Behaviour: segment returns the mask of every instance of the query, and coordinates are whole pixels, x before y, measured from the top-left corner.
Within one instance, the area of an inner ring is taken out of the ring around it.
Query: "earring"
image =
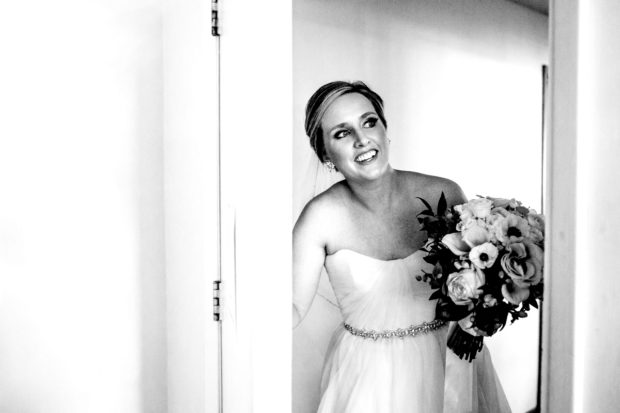
[[[388,138],[388,143],[391,144],[391,140],[392,139]]]
[[[324,164],[328,169],[330,172],[334,172],[335,168],[335,166],[332,161],[328,160],[326,160]]]

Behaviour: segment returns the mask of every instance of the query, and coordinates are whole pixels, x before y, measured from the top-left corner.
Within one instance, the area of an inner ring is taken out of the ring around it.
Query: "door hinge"
[[[221,281],[214,281],[213,284],[213,320],[216,321],[221,321],[220,310],[220,287]]]
[[[219,17],[218,4],[218,0],[212,0],[211,5],[211,30],[212,36],[219,36]]]

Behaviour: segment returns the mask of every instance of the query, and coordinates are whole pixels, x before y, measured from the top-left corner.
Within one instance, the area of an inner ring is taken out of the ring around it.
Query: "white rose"
[[[477,198],[479,199],[474,199],[470,201],[467,205],[472,211],[473,215],[477,218],[483,218],[487,217],[491,213],[491,209],[493,205],[492,201],[488,199],[484,198]]]
[[[455,210],[459,213],[461,220],[467,220],[473,218],[485,219],[491,212],[491,209],[493,205],[492,201],[488,199],[484,198],[477,198],[479,199],[474,199],[464,204],[456,206]]]
[[[468,244],[470,248],[483,244],[490,241],[491,237],[486,225],[483,221],[472,221],[472,225],[470,225],[462,230],[462,238],[464,242]]]
[[[446,285],[448,290],[448,294],[455,304],[460,305],[467,305],[472,303],[472,299],[477,298],[481,292],[480,289],[485,283],[485,277],[483,272],[478,269],[475,268],[471,269],[464,269],[455,273],[451,273],[448,277]]]

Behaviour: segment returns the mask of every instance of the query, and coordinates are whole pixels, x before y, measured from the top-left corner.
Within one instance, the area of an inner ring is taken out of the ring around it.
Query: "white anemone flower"
[[[518,242],[522,242],[524,239],[529,237],[529,232],[530,228],[527,220],[512,213],[502,219],[495,221],[494,225],[496,232],[496,237],[502,244],[507,245]]]
[[[469,258],[473,264],[477,267],[481,269],[490,268],[494,264],[496,259],[498,256],[498,250],[496,246],[489,242],[487,242],[473,248],[469,253]]]

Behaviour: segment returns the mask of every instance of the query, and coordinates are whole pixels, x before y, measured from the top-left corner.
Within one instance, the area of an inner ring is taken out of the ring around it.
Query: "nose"
[[[363,147],[370,143],[370,142],[369,138],[365,135],[363,131],[359,130],[360,131],[356,131],[355,136],[356,140],[355,138],[354,146],[357,147]]]

